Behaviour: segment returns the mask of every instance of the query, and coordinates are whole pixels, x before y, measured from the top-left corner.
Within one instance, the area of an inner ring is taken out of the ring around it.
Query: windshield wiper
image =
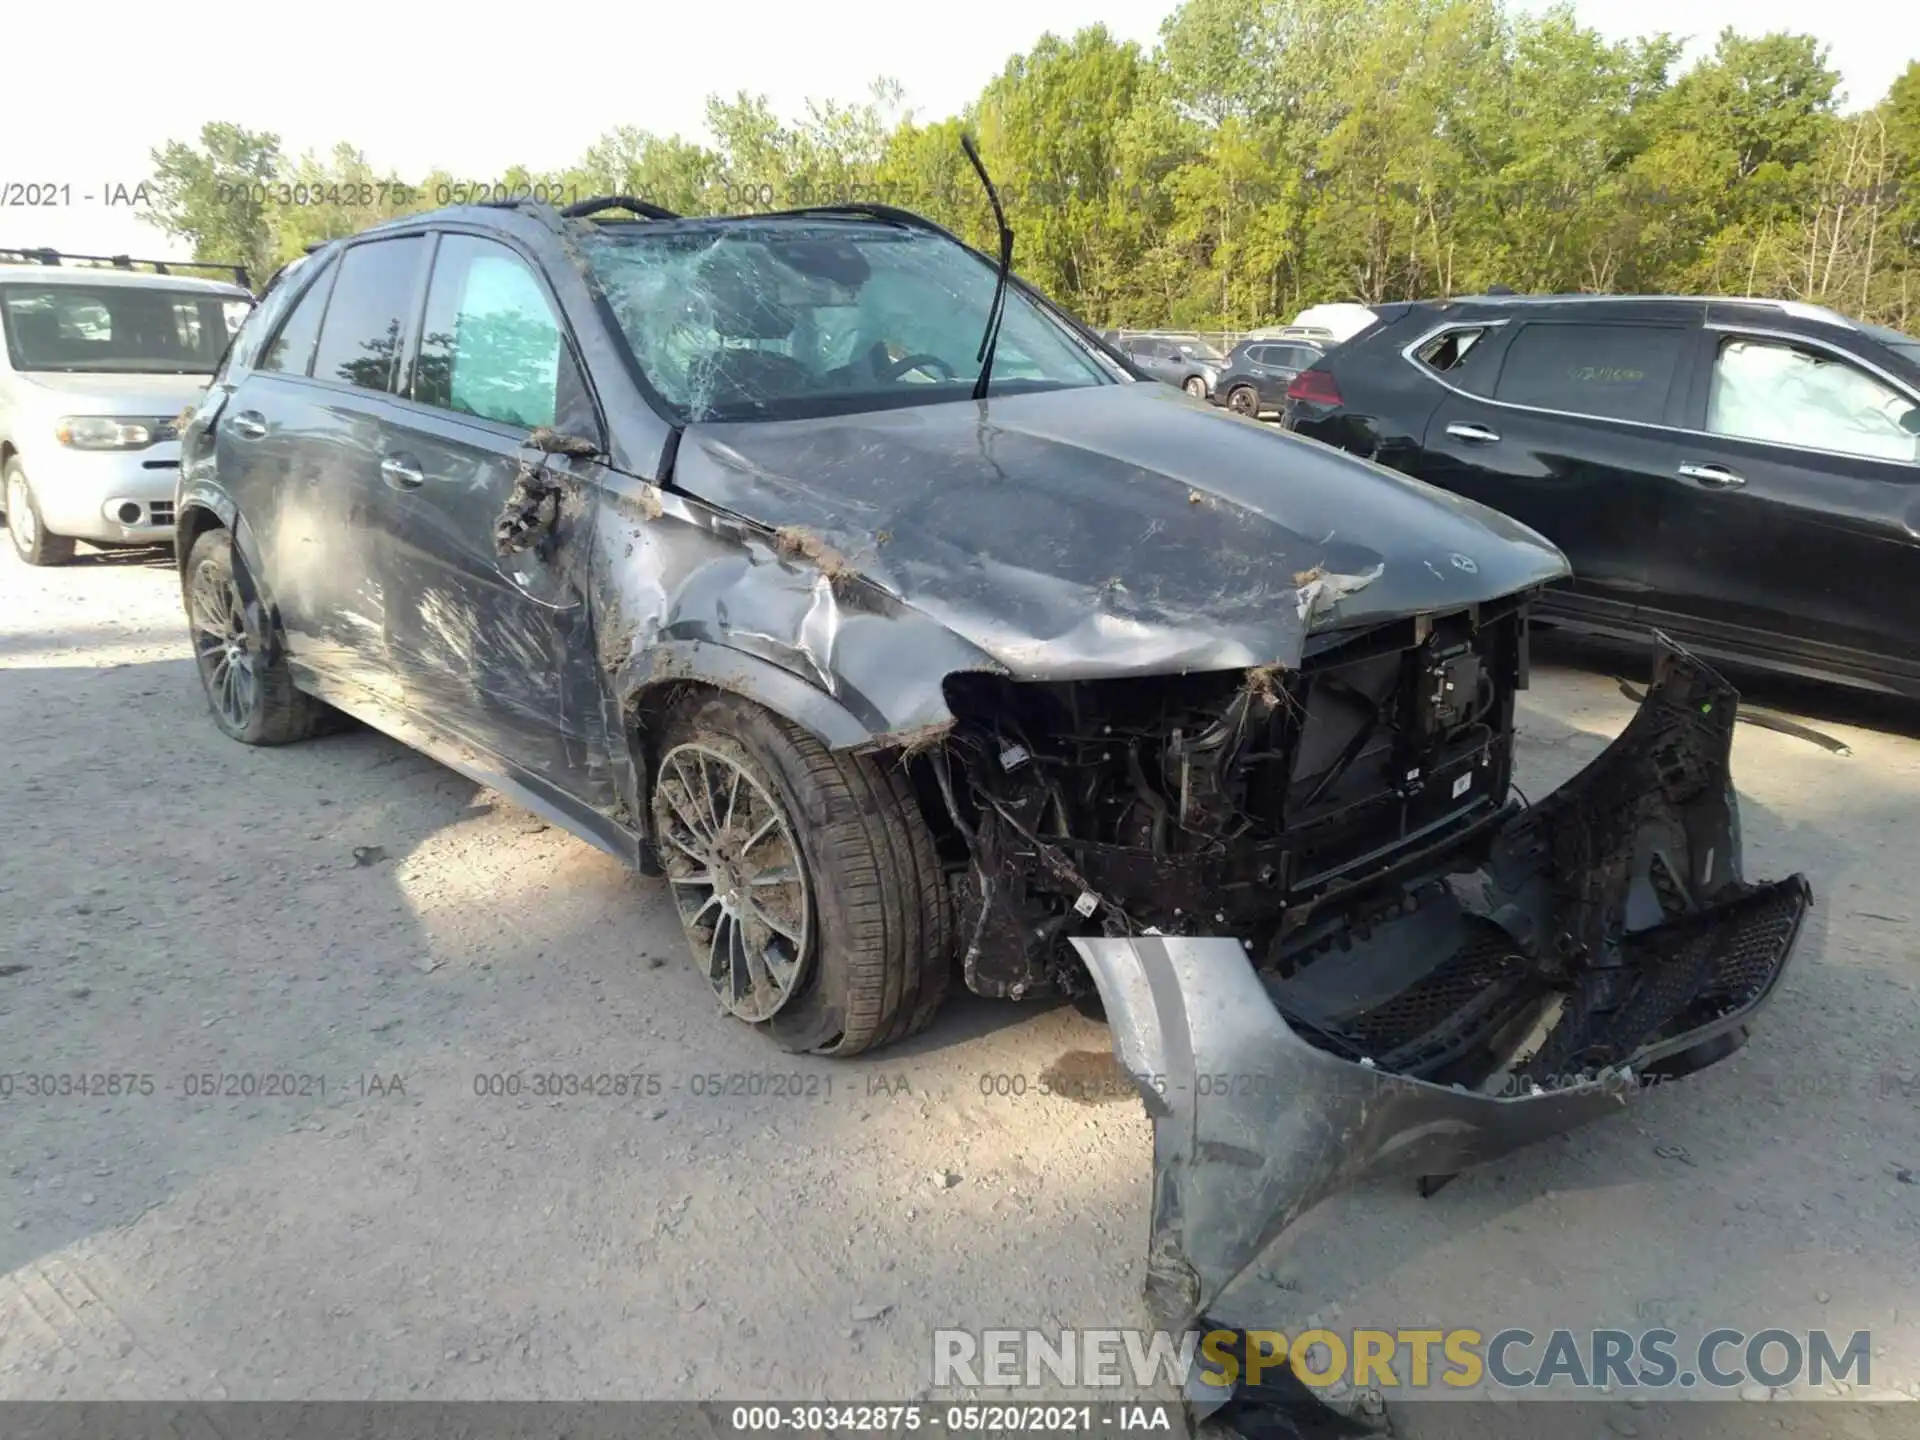
[[[999,198],[971,136],[963,133],[961,137],[962,148],[982,182],[992,207],[999,234],[999,261],[995,287],[986,326],[976,358],[981,368],[971,396],[976,401],[986,398],[1003,313],[1015,237],[1008,225]]]

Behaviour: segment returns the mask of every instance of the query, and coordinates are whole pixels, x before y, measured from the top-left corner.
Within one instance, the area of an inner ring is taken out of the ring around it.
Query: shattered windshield
[[[582,240],[589,262],[643,375],[683,421],[786,419],[968,398],[980,371],[978,351],[995,285],[994,269],[963,247],[936,234],[873,223],[788,221],[718,226],[597,227]],[[1011,286],[991,375],[990,394],[1097,385],[1118,379],[1085,342]]]
[[[141,286],[18,283],[0,286],[0,313],[4,314],[7,346],[15,369],[25,371],[116,373],[213,373],[231,335],[250,309],[250,302],[216,293]]]

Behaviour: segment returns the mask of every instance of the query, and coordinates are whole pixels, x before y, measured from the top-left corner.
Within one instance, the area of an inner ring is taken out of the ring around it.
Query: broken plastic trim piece
[[[1841,757],[1852,757],[1852,750],[1846,743],[1791,717],[1751,707],[1743,707],[1739,717],[1741,722],[1806,741]],[[1616,686],[1625,697],[1638,705],[1646,697],[1624,678],[1616,677]]]
[[[544,458],[537,464],[522,461],[508,499],[495,521],[494,534],[496,549],[503,556],[534,548],[550,533],[557,520],[562,489],[557,479],[546,469]]]
[[[558,477],[548,468],[551,456],[592,457],[600,452],[595,442],[541,426],[530,433],[524,445],[539,458],[520,462],[513,489],[495,521],[494,534],[496,549],[503,556],[539,547],[557,524],[563,487]]]
[[[1728,754],[1735,698],[1723,681],[1682,653],[1668,653],[1643,709],[1619,739],[1563,789],[1506,822],[1486,854],[1489,914],[1562,1001],[1555,1024],[1532,1057],[1488,1055],[1480,1073],[1442,1083],[1400,1075],[1311,1043],[1286,1020],[1237,938],[1154,937],[1074,939],[1105,1004],[1116,1051],[1155,1119],[1154,1194],[1146,1292],[1157,1325],[1191,1328],[1267,1246],[1321,1201],[1367,1177],[1447,1175],[1620,1110],[1647,1075],[1680,1076],[1731,1054],[1778,983],[1812,899],[1803,876],[1760,887],[1740,882]],[[1647,920],[1649,876],[1664,892]],[[1645,923],[1626,925],[1635,906]]]

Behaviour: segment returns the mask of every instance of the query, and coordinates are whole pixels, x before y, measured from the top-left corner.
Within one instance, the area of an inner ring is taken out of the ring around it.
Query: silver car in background
[[[1217,348],[1197,337],[1180,336],[1130,335],[1116,342],[1139,367],[1157,379],[1182,389],[1196,398],[1205,399],[1211,397],[1227,359]]]
[[[178,418],[202,391],[254,298],[244,285],[183,275],[63,264],[54,251],[20,252],[38,263],[0,263],[0,501],[16,553],[29,565],[55,565],[72,558],[76,539],[109,546],[170,543],[174,534],[174,489],[179,463]]]

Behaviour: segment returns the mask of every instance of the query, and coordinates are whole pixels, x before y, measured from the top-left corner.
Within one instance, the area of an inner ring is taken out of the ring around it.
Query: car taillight
[[[1341,393],[1332,375],[1328,372],[1316,369],[1308,369],[1299,373],[1289,385],[1286,392],[1286,399],[1322,405],[1337,406],[1343,403]]]

